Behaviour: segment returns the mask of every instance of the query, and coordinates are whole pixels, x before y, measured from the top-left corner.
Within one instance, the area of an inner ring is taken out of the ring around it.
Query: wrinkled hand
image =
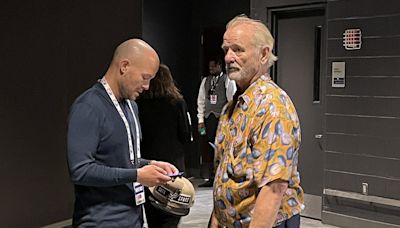
[[[168,176],[168,171],[163,168],[162,168],[157,165],[150,164],[142,167],[137,170],[137,182],[138,182],[145,186],[150,187],[163,184],[171,180],[171,177]],[[173,167],[176,169],[174,166]]]
[[[210,228],[217,228],[219,227],[217,217],[216,219],[215,212],[213,211],[211,219]]]
[[[166,175],[174,174],[179,172],[179,170],[173,165],[167,162],[159,161],[153,161],[149,164],[154,165],[158,167],[163,169],[166,173]]]

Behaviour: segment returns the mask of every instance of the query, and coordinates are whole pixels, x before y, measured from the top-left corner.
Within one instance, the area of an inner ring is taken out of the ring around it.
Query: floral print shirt
[[[220,118],[215,144],[216,148],[215,162],[217,166],[213,192],[215,213],[220,225],[231,227],[248,227],[253,214],[258,193],[264,185],[278,179],[288,181],[288,188],[283,197],[276,220],[275,225],[299,213],[304,208],[304,194],[300,184],[299,172],[297,171],[298,153],[301,137],[299,120],[294,106],[288,95],[267,76],[262,76],[251,84],[243,94],[239,96],[231,118],[228,117],[227,104],[225,107]]]

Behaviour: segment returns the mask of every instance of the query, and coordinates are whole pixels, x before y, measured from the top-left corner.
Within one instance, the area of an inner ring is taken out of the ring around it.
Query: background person
[[[218,59],[211,59],[209,62],[209,69],[210,75],[203,78],[199,90],[197,102],[198,132],[199,130],[200,135],[205,136],[207,140],[206,145],[202,145],[202,160],[207,166],[209,178],[207,182],[199,185],[199,187],[210,187],[213,185],[214,171],[214,167],[213,163],[214,159],[214,149],[208,144],[214,142],[220,114],[222,109],[227,102],[232,100],[233,96],[236,91],[236,87],[235,82],[229,79],[222,71],[223,67],[222,61]]]
[[[191,132],[186,103],[175,84],[170,71],[166,65],[161,64],[155,77],[150,83],[150,88],[142,94],[138,100],[139,114],[143,130],[142,152],[144,157],[150,159],[167,161],[175,164],[180,171],[185,171],[185,149],[184,144],[189,143],[191,139]],[[178,227],[181,216],[172,215],[154,207],[148,198],[145,204],[146,215],[148,224],[150,228],[167,228]],[[150,196],[150,192],[146,189],[146,197]]]

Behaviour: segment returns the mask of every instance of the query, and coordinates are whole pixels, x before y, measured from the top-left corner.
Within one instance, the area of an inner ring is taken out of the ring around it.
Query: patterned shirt
[[[215,158],[217,167],[214,185],[214,209],[218,220],[221,225],[229,227],[248,227],[254,211],[257,195],[263,186],[277,179],[288,181],[288,188],[283,197],[275,223],[276,225],[298,213],[304,208],[304,194],[300,184],[300,177],[297,170],[298,154],[301,137],[299,120],[294,106],[288,95],[267,76],[261,76],[258,80],[251,84],[243,94],[239,96],[231,118],[228,117],[227,104],[221,115],[215,143],[216,147],[216,154]]]

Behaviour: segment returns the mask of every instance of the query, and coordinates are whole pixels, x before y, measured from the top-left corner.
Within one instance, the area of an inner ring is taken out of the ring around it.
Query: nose
[[[143,84],[142,88],[144,89],[142,90],[148,90],[150,85],[150,83],[147,83]]]
[[[145,80],[142,85],[142,89],[144,90],[148,90],[150,87],[150,80]]]
[[[235,62],[235,56],[234,52],[230,49],[229,48],[225,55],[225,63],[227,63],[227,64]]]

